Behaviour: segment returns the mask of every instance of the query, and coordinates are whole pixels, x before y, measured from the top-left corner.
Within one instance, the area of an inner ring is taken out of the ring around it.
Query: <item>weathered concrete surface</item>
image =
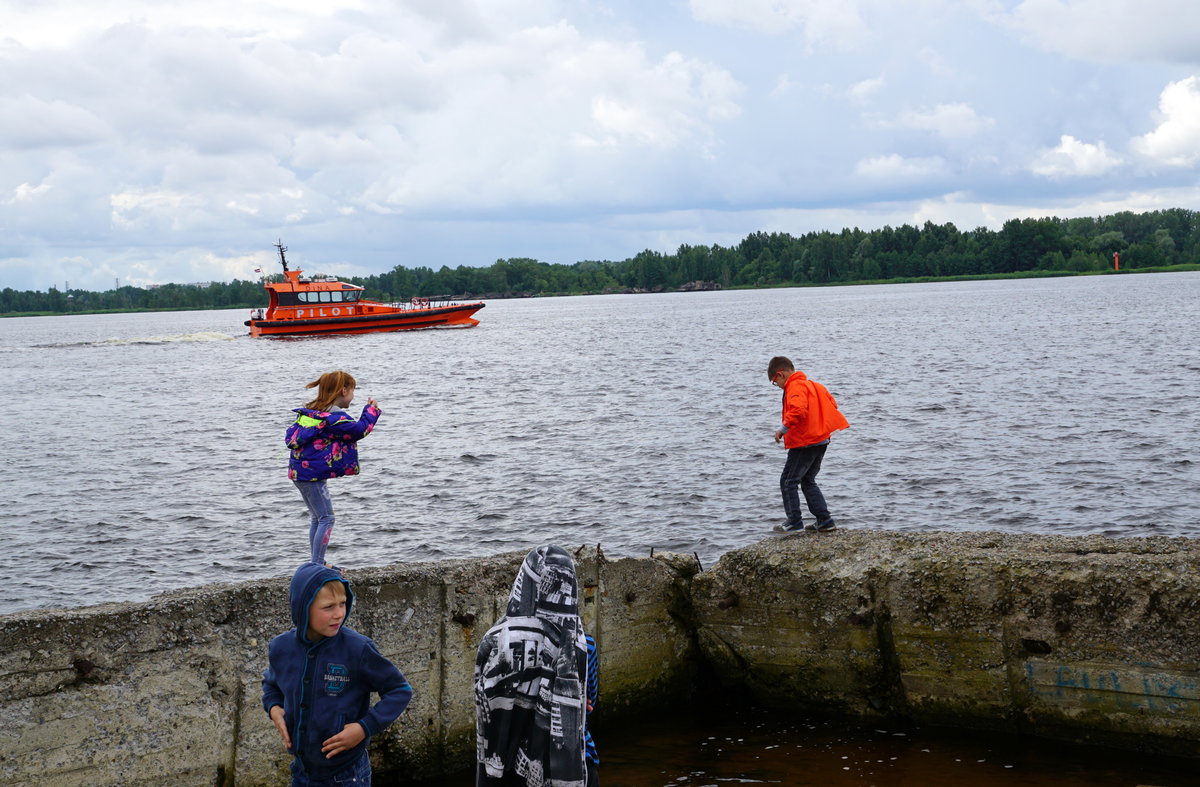
[[[268,640],[289,627],[286,578],[173,592],[140,604],[114,604],[81,609],[22,613],[0,617],[0,784],[35,787],[99,787],[103,785],[276,785],[286,783],[287,756],[260,705],[260,683]],[[376,771],[418,778],[467,767],[474,759],[474,713],[472,683],[475,650],[484,632],[501,615],[523,552],[477,560],[401,565],[348,572],[358,599],[349,625],[375,639],[382,653],[400,666],[416,690],[409,712],[371,744]],[[600,644],[606,716],[630,712],[646,703],[680,699],[690,689],[698,659],[690,630],[681,622],[694,561],[681,558],[608,560],[591,548],[578,554],[580,582],[585,586],[584,616]]]
[[[841,531],[772,539],[725,555],[715,567],[692,580],[692,596],[701,650],[725,684],[746,686],[761,703],[781,707],[811,707],[858,715],[897,714],[925,722],[1001,729],[1197,756],[1200,740],[1200,541],[1162,538],[1109,540],[1101,537],[1054,537],[981,533],[966,534]]]
[[[589,548],[577,556],[585,623],[600,643],[605,722],[681,701],[690,693],[703,660],[730,686],[745,685],[765,705],[863,715],[896,714],[927,722],[1010,730],[1196,756],[1200,748],[1200,542],[1184,539],[1067,538],[1008,535],[842,531],[775,538],[728,554],[706,573],[688,556],[609,560]],[[284,784],[288,758],[258,701],[267,642],[289,627],[286,578],[175,592],[144,602],[0,616],[0,784],[43,787]],[[377,772],[418,778],[468,767],[474,759],[473,663],[476,645],[503,608],[523,552],[485,559],[391,566],[350,572],[358,600],[351,622],[403,669],[417,692],[409,712],[371,745]]]

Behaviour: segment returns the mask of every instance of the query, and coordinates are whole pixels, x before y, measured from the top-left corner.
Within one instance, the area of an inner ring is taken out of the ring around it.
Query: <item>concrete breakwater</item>
[[[914,534],[853,532],[836,537],[786,537],[725,554],[716,569],[696,576],[690,591],[702,654],[724,680],[738,680],[761,704],[867,716],[878,714],[906,717],[924,723],[1006,731],[1195,757],[1200,751],[1200,541],[1178,538],[1119,539],[971,533]]]
[[[36,787],[98,787],[102,785],[286,785],[288,757],[260,705],[260,682],[270,638],[292,627],[287,606],[287,578],[236,584],[218,584],[160,595],[148,602],[18,613],[0,618],[0,784]],[[371,745],[377,771],[416,779],[468,767],[475,760],[473,671],[476,648],[483,634],[503,612],[523,552],[482,559],[413,564],[349,571],[357,601],[348,625],[376,640],[381,652],[401,667],[416,693],[408,711]],[[576,554],[585,621],[606,648],[604,702],[617,715],[639,711],[661,698],[688,695],[697,661],[691,631],[679,621],[678,610],[686,607],[681,590],[698,568],[692,557],[607,560],[594,548]]]
[[[578,553],[585,622],[601,644],[602,708],[608,723],[689,697],[702,669],[729,691],[746,690],[762,704],[870,717],[884,715],[1195,755],[1200,741],[1200,541],[1160,538],[1119,540],[1005,535],[846,531],[825,535],[775,538],[729,553],[704,572],[693,558],[671,554],[610,560],[591,547]],[[287,756],[258,702],[268,639],[289,627],[285,578],[172,592],[143,603],[25,612],[0,618],[0,783],[15,785],[273,785],[286,783]],[[374,638],[384,654],[401,666],[417,692],[409,712],[371,744],[376,771],[418,778],[468,768],[474,757],[473,662],[477,642],[502,611],[521,552],[484,559],[390,566],[349,572],[359,598],[350,625]]]

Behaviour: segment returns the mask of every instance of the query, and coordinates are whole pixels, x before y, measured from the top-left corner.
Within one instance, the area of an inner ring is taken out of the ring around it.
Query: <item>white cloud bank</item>
[[[1184,63],[1200,63],[1200,4],[1192,0],[1023,0],[1008,14],[996,14],[993,18],[1022,32],[1027,39],[1044,50],[1063,54],[1076,59],[1100,62],[1121,62],[1139,60],[1159,60]]]
[[[923,179],[941,174],[946,170],[946,163],[941,157],[905,158],[895,153],[861,160],[855,164],[855,173],[866,178],[891,181],[906,181]]]
[[[860,14],[857,0],[688,0],[692,14],[698,20],[714,24],[748,28],[767,35],[778,36],[799,30],[810,45],[825,44],[835,48],[849,48],[861,41],[866,32],[866,26]]]
[[[1153,162],[1176,167],[1189,167],[1200,161],[1200,78],[1193,76],[1170,84],[1162,91],[1159,103],[1161,122],[1155,130],[1132,141],[1133,149]]]
[[[917,111],[907,111],[901,114],[896,122],[897,126],[920,130],[931,131],[944,138],[963,138],[973,136],[995,124],[994,118],[979,115],[971,106],[961,102],[939,104],[931,110]]]
[[[882,77],[873,77],[853,84],[848,88],[847,93],[848,97],[854,102],[860,104],[864,104],[868,102],[886,86],[886,80]]]
[[[1084,143],[1070,135],[1063,135],[1060,139],[1060,144],[1054,148],[1043,150],[1031,165],[1031,169],[1035,174],[1049,178],[1082,177],[1101,175],[1122,164],[1122,159],[1110,151],[1102,140],[1097,144]]]
[[[0,47],[0,216],[0,259],[31,261],[42,244],[71,247],[73,239],[105,238],[105,245],[205,246],[233,236],[273,237],[281,228],[327,226],[329,234],[360,234],[365,220],[422,215],[436,220],[541,207],[549,211],[600,201],[618,205],[660,198],[673,187],[676,173],[712,160],[723,124],[738,116],[743,88],[727,70],[707,59],[588,33],[553,14],[553,4],[522,0],[496,4],[339,2],[329,4],[219,3],[203,9],[118,2],[85,8],[61,27],[37,23],[65,10],[51,0],[45,5],[0,8],[0,36],[16,34]],[[332,227],[347,216],[359,223]]]
[[[69,278],[75,286],[108,287],[114,280],[147,282],[208,280],[270,258],[270,243],[280,236],[318,269],[369,274],[401,265],[477,265],[513,255],[567,263],[585,259],[621,259],[665,243],[735,243],[750,232],[868,227],[938,212],[975,223],[1009,215],[1064,215],[1083,205],[1199,207],[1200,67],[1180,69],[1200,56],[1200,2],[1069,0],[691,0],[687,3],[646,3],[642,0],[218,0],[197,4],[137,0],[0,2],[0,286],[39,288]]]

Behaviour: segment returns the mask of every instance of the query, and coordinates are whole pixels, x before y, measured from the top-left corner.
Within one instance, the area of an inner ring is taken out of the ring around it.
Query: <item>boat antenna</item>
[[[287,248],[281,244],[281,238],[274,246],[278,249],[283,269],[285,272],[289,270],[285,255]]]

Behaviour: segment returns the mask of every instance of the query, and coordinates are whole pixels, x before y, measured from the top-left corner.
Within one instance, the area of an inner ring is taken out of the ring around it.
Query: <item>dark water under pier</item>
[[[782,785],[789,787],[1094,787],[1183,787],[1197,784],[1195,761],[985,732],[892,725],[860,725],[806,715],[788,716],[750,708],[696,710],[686,708],[612,729],[596,729],[601,761],[601,787],[726,787],[730,785]],[[421,787],[473,787],[472,772]]]

